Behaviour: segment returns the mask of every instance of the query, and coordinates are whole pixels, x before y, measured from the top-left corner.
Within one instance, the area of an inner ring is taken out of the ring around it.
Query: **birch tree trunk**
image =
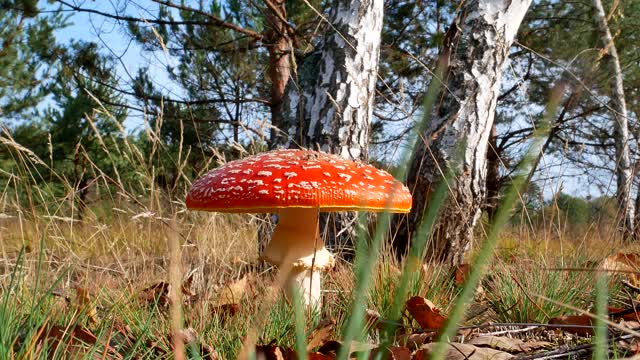
[[[332,0],[330,7],[329,22],[326,34],[321,41],[319,47],[305,58],[298,67],[298,81],[289,83],[284,106],[285,128],[288,137],[284,139],[283,147],[302,147],[321,150],[340,155],[345,158],[357,160],[366,160],[368,152],[369,127],[372,114],[383,19],[383,0]],[[328,243],[347,244],[354,238],[355,213],[335,213],[323,218],[320,229]]]
[[[630,239],[634,232],[634,204],[631,200],[632,170],[630,158],[627,108],[624,96],[623,77],[617,52],[608,24],[601,0],[593,0],[594,14],[594,19],[598,28],[599,34],[605,50],[604,60],[610,73],[611,100],[610,102],[613,116],[614,136],[616,156],[616,170],[618,209],[618,224],[625,239]]]
[[[395,243],[399,251],[404,251],[409,243],[412,235],[422,221],[422,215],[437,184],[444,180],[443,173],[452,174],[447,178],[449,194],[434,225],[427,251],[427,259],[453,264],[462,262],[465,253],[472,241],[475,227],[480,217],[486,191],[487,157],[487,147],[494,119],[503,66],[508,57],[508,52],[523,18],[530,4],[531,0],[474,0],[465,2],[447,33],[441,56],[448,57],[449,68],[444,83],[444,89],[436,109],[424,109],[434,112],[432,120],[423,136],[424,141],[420,142],[409,170],[407,183],[414,196],[413,207],[406,220],[400,223]]]

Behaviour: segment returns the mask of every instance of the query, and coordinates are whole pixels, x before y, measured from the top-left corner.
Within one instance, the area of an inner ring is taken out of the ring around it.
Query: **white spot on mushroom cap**
[[[262,170],[257,173],[258,176],[263,176],[268,177],[272,175],[272,173],[273,172],[269,171]]]
[[[294,177],[298,176],[298,174],[294,172],[285,172],[284,175],[287,179],[290,179]]]

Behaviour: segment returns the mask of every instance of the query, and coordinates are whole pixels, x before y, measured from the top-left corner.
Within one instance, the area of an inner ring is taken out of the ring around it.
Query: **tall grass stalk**
[[[510,218],[512,209],[519,197],[519,193],[526,185],[530,166],[540,153],[542,144],[548,135],[550,128],[551,121],[555,116],[559,105],[564,93],[565,84],[561,82],[553,88],[545,111],[545,115],[532,137],[532,142],[525,156],[519,165],[512,182],[506,193],[503,201],[497,211],[494,222],[490,227],[486,238],[472,262],[474,270],[470,272],[468,277],[449,317],[446,326],[442,330],[438,341],[435,346],[431,355],[431,359],[443,359],[445,354],[446,343],[457,331],[458,323],[462,320],[468,304],[474,293],[475,288],[484,274],[498,242],[498,237]]]
[[[372,242],[367,244],[364,231],[359,231],[356,247],[356,259],[354,264],[356,279],[356,286],[352,300],[352,307],[344,333],[343,344],[338,353],[337,359],[347,359],[349,355],[349,349],[352,341],[362,332],[366,302],[366,297],[375,264],[378,258],[382,241],[391,223],[391,214],[384,212],[379,215]],[[423,117],[411,131],[397,170],[394,176],[399,179],[404,180],[407,175],[409,166],[422,135],[431,121],[432,115],[438,96],[443,85],[442,80],[447,68],[446,59],[440,58],[434,75],[428,86],[423,103]],[[409,274],[403,274],[403,279],[401,283],[402,290],[398,292],[401,298],[409,282]],[[360,215],[359,224],[365,224],[366,218]],[[366,352],[361,352],[361,358],[368,356]],[[361,230],[367,226],[359,226]],[[405,269],[404,273],[411,272]],[[394,309],[398,308],[397,304]]]
[[[594,340],[595,350],[593,357],[594,360],[603,360],[608,358],[608,327],[604,320],[607,316],[608,288],[608,277],[606,272],[597,271],[596,273],[596,311],[597,317],[595,323],[595,336]]]

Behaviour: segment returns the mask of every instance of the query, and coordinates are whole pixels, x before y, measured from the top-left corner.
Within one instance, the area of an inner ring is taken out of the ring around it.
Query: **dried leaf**
[[[405,335],[398,336],[398,342],[412,350],[415,350],[421,347],[423,344],[431,342],[436,338],[436,332],[423,332],[421,333],[417,333]]]
[[[444,357],[444,360],[505,360],[514,358],[514,356],[505,352],[489,348],[476,347],[475,345],[456,343],[447,343]],[[413,360],[427,360],[431,358],[432,351],[437,343],[430,343],[422,346],[420,350],[418,350],[414,356]]]
[[[630,281],[634,286],[638,286],[640,283],[640,254],[630,253],[617,253],[606,258],[600,263],[599,268],[603,270],[619,273]]]
[[[459,286],[463,285],[471,271],[471,267],[469,264],[465,263],[464,264],[460,264],[455,266],[454,268],[453,275],[454,283]]]
[[[171,289],[171,285],[167,282],[160,282],[143,289],[139,295],[140,300],[149,305],[158,304],[159,307],[166,308],[170,305],[171,301],[170,297]],[[190,304],[198,297],[190,290],[193,274],[181,285],[181,292],[183,296],[183,301],[186,306]]]
[[[444,316],[441,315],[439,311],[431,301],[419,296],[414,296],[407,301],[406,306],[409,312],[423,329],[441,329],[445,324],[447,320]]]
[[[191,344],[196,342],[198,338],[198,335],[194,328],[188,327],[190,328],[180,329],[177,332],[177,337],[183,341],[185,345],[186,344]]]
[[[89,355],[96,355],[104,353],[112,358],[121,358],[114,349],[107,345],[104,345],[104,350],[95,351],[95,347],[99,345],[96,337],[89,330],[78,325],[69,327],[56,325],[50,326],[45,326],[37,331],[41,334],[36,340],[36,346],[41,349],[46,341],[48,345],[49,353],[52,357],[55,354],[65,354],[65,358],[76,359],[86,358]]]
[[[549,321],[549,324],[558,325],[563,325],[556,327],[548,327],[551,329],[559,329],[571,333],[578,335],[584,336],[589,335],[593,335],[593,327],[592,318],[586,315],[571,315],[569,316],[563,316],[551,318]]]
[[[256,360],[285,360],[284,354],[280,347],[275,345],[270,344],[268,345],[260,345],[256,346]]]
[[[99,322],[97,311],[96,307],[94,303],[91,299],[89,291],[85,288],[79,286],[75,286],[76,295],[75,302],[76,300],[76,305],[80,312],[84,312],[89,319],[91,323],[95,324]]]
[[[608,310],[609,316],[614,319],[622,319],[628,321],[640,321],[640,309],[636,308],[628,308],[630,309],[609,307]]]
[[[331,340],[322,345],[318,350],[318,352],[327,355],[334,355],[338,353],[340,349],[343,345],[341,341]],[[358,352],[367,352],[372,350],[376,348],[377,346],[373,344],[364,343],[355,341],[352,340],[349,353],[352,354]]]
[[[394,347],[384,348],[379,347],[373,350],[370,354],[369,359],[395,360],[411,360],[411,351],[405,347],[393,346]]]
[[[217,352],[214,350],[212,346],[204,343],[200,345],[200,350],[201,358],[204,360],[219,360],[221,359]]]
[[[308,360],[335,360],[337,356],[333,355],[327,355],[320,353],[315,352],[313,353],[309,353],[307,357]]]
[[[113,348],[121,354],[125,354],[133,347],[137,340],[128,326],[118,319],[114,319],[109,330],[108,335],[107,342],[109,346]]]
[[[167,307],[170,303],[170,299],[169,295],[171,286],[168,282],[159,282],[148,287],[142,290],[139,295],[139,299],[145,303],[151,305],[157,304],[160,307]]]
[[[320,322],[307,338],[307,351],[310,351],[315,348],[326,342],[331,335],[335,326],[336,322],[333,318]]]
[[[216,300],[215,303],[218,306],[226,304],[232,304],[239,303],[246,291],[248,286],[248,276],[245,275],[239,280],[225,285],[221,288]]]
[[[550,348],[552,343],[541,341],[528,341],[526,342],[520,339],[507,337],[489,336],[479,336],[468,341],[469,344],[481,347],[489,347],[493,349],[514,353],[528,352],[541,349]]]
[[[241,308],[240,304],[221,304],[223,305],[216,306],[211,309],[212,315],[219,317],[223,323],[227,321],[231,318],[235,316],[239,312]]]

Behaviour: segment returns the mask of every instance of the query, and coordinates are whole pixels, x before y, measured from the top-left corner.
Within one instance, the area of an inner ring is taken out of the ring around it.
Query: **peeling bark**
[[[618,224],[624,239],[629,239],[633,236],[634,226],[634,204],[631,200],[632,172],[629,145],[628,114],[624,96],[623,77],[616,48],[607,21],[601,0],[593,0],[594,14],[594,19],[598,28],[600,37],[606,52],[603,58],[610,73],[611,101],[610,101],[613,117],[614,135],[616,158],[616,168],[618,211]]]
[[[284,147],[302,147],[316,149],[340,155],[348,159],[367,160],[370,120],[372,115],[383,18],[383,9],[384,5],[382,0],[332,0],[330,7],[331,11],[328,18],[331,23],[317,50],[306,56],[298,68],[298,81],[288,85],[284,109],[284,121],[287,138],[281,140]],[[321,218],[321,234],[326,234],[328,243],[344,245],[349,243],[354,235],[355,213],[337,213]]]
[[[480,217],[486,193],[487,155],[488,142],[494,119],[503,66],[508,57],[508,52],[523,18],[530,4],[531,0],[475,0],[464,3],[446,36],[442,55],[448,56],[449,68],[445,81],[446,87],[436,109],[424,109],[435,113],[423,136],[424,141],[419,144],[409,171],[407,183],[414,196],[413,207],[405,222],[400,223],[394,243],[398,252],[404,252],[409,243],[411,235],[421,222],[423,213],[434,190],[439,182],[443,180],[443,173],[451,173],[452,177],[448,179],[449,195],[433,228],[427,251],[427,259],[453,264],[461,262],[472,241],[475,227]]]

